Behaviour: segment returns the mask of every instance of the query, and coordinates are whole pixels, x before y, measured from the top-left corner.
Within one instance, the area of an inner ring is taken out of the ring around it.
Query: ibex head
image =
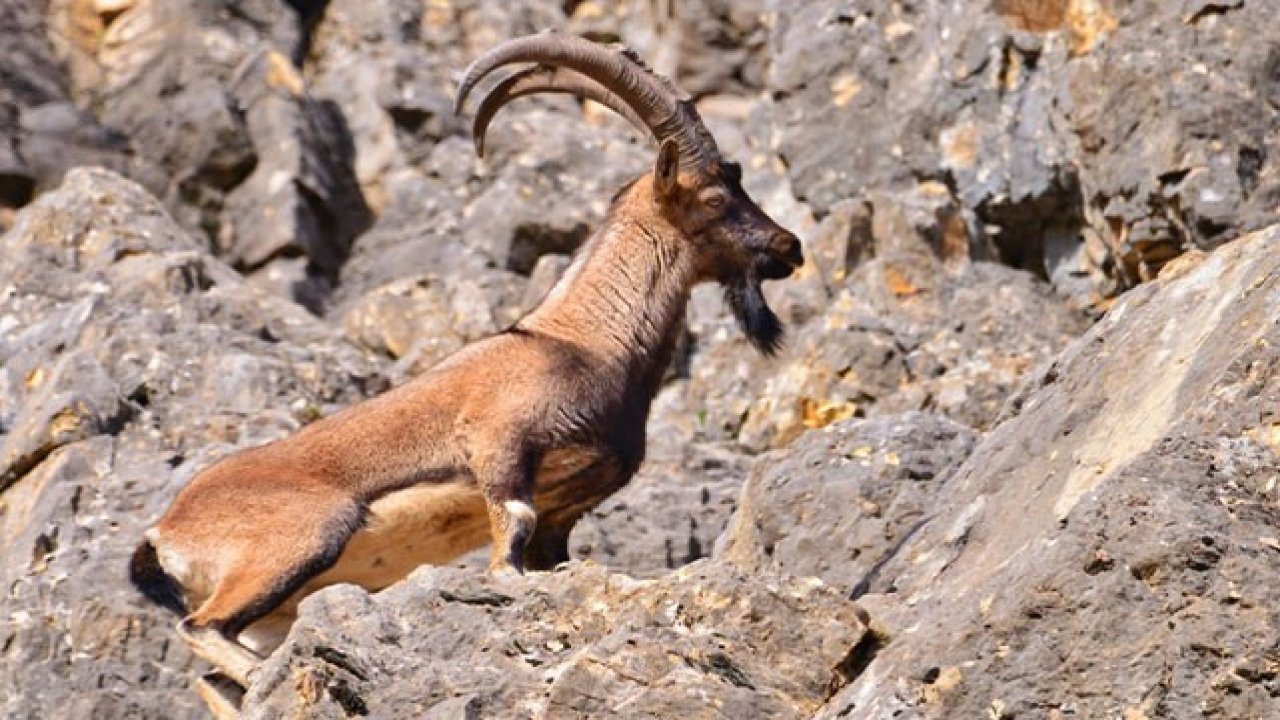
[[[760,351],[772,354],[781,343],[782,325],[765,300],[760,284],[765,280],[785,278],[804,263],[800,243],[794,234],[778,225],[743,191],[740,166],[722,158],[714,140],[702,122],[691,100],[668,79],[652,71],[630,50],[618,46],[606,47],[582,38],[549,32],[508,41],[480,57],[467,70],[459,87],[455,107],[459,112],[472,89],[493,70],[510,63],[537,63],[501,81],[481,101],[472,128],[478,154],[483,154],[485,133],[498,109],[515,98],[541,92],[570,93],[594,100],[610,108],[656,139],[660,148],[653,170],[618,196],[621,203],[649,203],[649,216],[673,228],[693,250],[699,279],[719,281],[741,328]]]

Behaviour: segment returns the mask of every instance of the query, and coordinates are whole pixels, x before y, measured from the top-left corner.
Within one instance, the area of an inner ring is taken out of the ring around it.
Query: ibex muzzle
[[[603,226],[594,233],[542,303],[508,330],[473,344],[401,387],[309,425],[290,437],[231,455],[199,473],[146,536],[131,562],[132,581],[150,598],[186,614],[178,630],[193,650],[243,686],[260,659],[258,652],[276,643],[301,597],[325,585],[347,581],[377,590],[397,581],[422,563],[443,563],[492,539],[490,569],[499,574],[549,568],[568,558],[568,534],[579,518],[631,479],[644,457],[646,417],[675,347],[691,288],[700,281],[720,282],[742,328],[760,350],[772,353],[781,341],[782,327],[761,293],[762,281],[786,277],[803,262],[799,241],[765,214],[742,190],[740,167],[723,159],[690,101],[626,50],[612,49],[578,38],[549,33],[510,41],[487,53],[468,69],[458,92],[459,110],[473,87],[493,70],[511,63],[534,63],[494,87],[480,103],[473,132],[480,151],[488,122],[505,102],[534,92],[568,92],[600,101],[654,136],[660,144],[654,168],[617,194]],[[208,682],[201,691],[217,713],[234,713],[234,704]]]

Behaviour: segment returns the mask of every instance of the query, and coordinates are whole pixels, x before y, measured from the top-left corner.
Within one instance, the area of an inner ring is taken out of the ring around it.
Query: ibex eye
[[[724,194],[718,193],[711,193],[704,197],[703,202],[709,208],[714,209],[718,209],[724,206],[726,202]]]

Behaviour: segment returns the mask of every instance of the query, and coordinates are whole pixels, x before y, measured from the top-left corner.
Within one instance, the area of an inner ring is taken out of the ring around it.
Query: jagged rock
[[[1060,130],[1058,96],[1068,49],[1057,34],[1029,46],[1032,36],[1012,31],[996,12],[944,3],[925,3],[902,7],[893,3],[775,2],[769,86],[777,99],[770,110],[780,135],[778,150],[786,160],[798,194],[822,214],[845,198],[866,198],[877,193],[918,194],[936,185],[962,209],[960,229],[985,252],[995,247],[1004,261],[1053,279],[1059,290],[1083,307],[1094,301],[1093,288],[1109,279],[1102,268],[1088,281],[1089,267],[1071,264],[1081,240],[1081,203],[1068,134]],[[836,127],[855,128],[854,132],[831,132]]]
[[[822,2],[771,2],[769,87],[775,100],[769,110],[797,193],[822,215],[840,200],[872,193],[908,191],[920,182],[943,182],[968,213],[968,232],[992,241],[1006,262],[1043,274],[1080,307],[1102,305],[1122,289],[1152,278],[1162,263],[1191,247],[1206,248],[1273,221],[1279,182],[1275,169],[1277,124],[1275,26],[1264,3],[1099,3],[1002,1],[977,9],[956,3]]]
[[[472,194],[474,151],[462,138],[449,138],[434,146],[426,163],[430,173],[407,170],[391,173],[385,180],[387,196],[385,209],[371,228],[358,238],[344,267],[327,315],[340,318],[366,294],[386,285],[435,268],[448,269],[451,274],[463,277],[490,269],[487,258],[460,242],[462,208]]]
[[[834,297],[828,310],[799,331],[788,357],[766,380],[746,414],[737,437],[751,448],[781,447],[806,430],[849,416],[871,416],[913,409],[938,411],[975,429],[989,429],[1008,395],[1018,386],[1024,373],[1050,358],[1082,329],[1082,320],[1062,307],[1043,285],[1025,273],[990,263],[974,263],[953,274],[934,266],[877,258],[856,270],[847,289]]]
[[[251,171],[258,159],[240,111],[226,86],[226,81],[260,36],[250,22],[232,20],[220,25],[217,11],[199,10],[190,2],[157,2],[146,0],[112,17],[88,37],[76,37],[74,25],[59,32],[81,61],[70,63],[72,92],[82,103],[93,106],[104,124],[131,138],[145,139],[139,150],[169,173],[169,182],[158,191],[186,226],[216,232],[223,196]],[[167,98],[163,104],[156,104],[157,97]]]
[[[277,256],[300,253],[306,256],[313,275],[335,279],[349,252],[351,240],[366,229],[373,220],[351,169],[355,154],[344,121],[335,108],[308,96],[296,70],[282,54],[264,51],[237,68],[237,80],[232,90],[255,148],[262,148],[252,173],[227,195],[218,236],[225,255],[238,265],[254,268]]]
[[[263,667],[245,699],[245,718],[341,718],[356,714],[378,717],[686,717],[691,718],[806,717],[857,670],[876,644],[855,604],[817,582],[742,575],[730,566],[703,561],[656,580],[640,581],[589,564],[573,563],[556,572],[499,582],[466,570],[424,567],[393,588],[372,596],[350,585],[327,589],[305,600],[290,638]]]
[[[109,130],[69,100],[68,79],[51,46],[46,4],[9,0],[0,4],[0,14],[6,19],[0,26],[0,129],[0,232],[12,223],[12,210],[27,204],[35,195],[57,185],[68,168],[87,163],[130,173],[154,188],[164,181],[159,171],[134,158],[128,137]]]
[[[710,555],[712,548],[738,504],[739,495],[750,468],[750,456],[731,446],[700,444],[684,445],[681,434],[661,439],[664,427],[659,419],[649,433],[655,436],[643,467],[629,484],[581,519],[570,537],[570,552],[576,557],[595,560],[612,569],[639,577],[656,576]]]
[[[175,216],[190,229],[203,231],[229,261],[251,270],[281,255],[306,255],[311,277],[334,279],[353,239],[371,220],[352,170],[353,150],[344,121],[333,108],[311,96],[297,67],[308,43],[308,26],[316,11],[313,3],[280,3],[259,0],[227,6],[218,3],[141,1],[97,15],[78,11],[85,3],[69,0],[66,18],[97,17],[101,26],[92,34],[76,33],[76,23],[63,23],[60,34],[73,58],[71,83],[76,100],[93,107],[105,125],[135,141],[137,152],[165,170],[171,179],[158,190]]]
[[[836,695],[817,717],[963,717],[996,716],[1269,717],[1275,714],[1280,627],[1279,458],[1280,358],[1280,226],[1223,246],[1203,259],[1189,257],[1166,266],[1160,278],[1124,296],[1098,324],[1028,382],[1009,404],[1004,419],[935,490],[927,521],[884,563],[869,585],[868,608],[892,638],[864,674]],[[822,526],[805,524],[805,534],[821,535]]]
[[[396,373],[402,377],[420,374],[469,343],[498,332],[515,322],[518,309],[515,299],[523,283],[513,274],[495,270],[477,272],[468,279],[454,276],[421,275],[392,282],[361,297],[344,316],[343,321],[347,336],[360,345],[398,360]]]
[[[562,4],[546,0],[527,0],[516,3],[491,3],[467,0],[425,4],[416,0],[332,0],[316,29],[308,73],[317,96],[337,105],[350,124],[357,152],[356,170],[359,180],[375,198],[383,199],[384,175],[425,159],[436,142],[469,129],[469,123],[453,114],[453,93],[457,76],[473,58],[504,39],[563,25]]]
[[[976,438],[970,429],[939,415],[911,412],[865,420],[847,420],[804,435],[787,449],[761,456],[747,480],[731,523],[716,545],[715,557],[732,562],[748,573],[765,572],[804,577],[814,576],[835,587],[860,595],[870,585],[879,569],[937,509],[941,489],[953,471],[972,451]]]
[[[1116,7],[1111,36],[1067,65],[1069,72],[1060,82],[1064,113],[1075,142],[1087,224],[1107,248],[1124,286],[1151,279],[1165,262],[1189,248],[1207,249],[1276,221],[1275,209],[1280,202],[1280,136],[1274,131],[1280,123],[1280,31],[1274,20],[1274,9],[1263,3],[1189,1],[1170,3],[1147,1]]]
[[[60,188],[43,195],[18,214],[14,228],[0,238],[0,487],[0,575],[6,588],[0,676],[0,714],[9,717],[89,717],[194,718],[205,714],[187,685],[199,670],[189,652],[172,635],[173,618],[143,602],[126,580],[126,562],[141,534],[194,471],[236,446],[257,444],[282,436],[318,416],[386,386],[373,364],[301,308],[253,289],[173,222],[161,205],[133,183],[103,170],[74,170]]]
[[[915,177],[938,177],[939,153],[934,141],[944,122],[988,88],[984,78],[973,75],[987,65],[987,48],[971,41],[972,26],[986,18],[982,12],[964,12],[965,21],[948,32],[945,42],[938,35],[942,3],[925,3],[899,9],[888,3],[812,2],[768,2],[771,18],[769,86],[778,98],[772,112],[781,137],[778,149],[787,162],[797,194],[822,214],[840,199],[855,197],[870,188],[904,186],[915,170],[922,171]],[[914,59],[928,55],[938,58],[923,67]]]

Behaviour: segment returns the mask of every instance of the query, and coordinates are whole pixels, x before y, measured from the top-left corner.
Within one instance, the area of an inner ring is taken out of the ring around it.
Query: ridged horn
[[[644,134],[651,132],[643,120],[621,97],[587,77],[566,68],[546,65],[538,65],[520,71],[503,80],[485,95],[478,108],[472,126],[472,132],[477,154],[483,156],[487,128],[499,109],[507,103],[517,98],[541,92],[571,94],[589,99],[608,107],[626,119]]]
[[[666,78],[652,71],[629,49],[603,46],[580,37],[545,31],[536,35],[510,40],[488,51],[468,67],[460,83],[455,102],[455,112],[460,112],[468,96],[478,83],[496,69],[509,64],[526,62],[571,70],[597,83],[631,109],[660,143],[672,137],[678,143],[682,165],[694,166],[703,164],[720,157],[714,140],[704,126],[691,101]],[[490,118],[503,103],[495,103],[489,108]],[[517,95],[508,94],[506,100],[514,99]]]

